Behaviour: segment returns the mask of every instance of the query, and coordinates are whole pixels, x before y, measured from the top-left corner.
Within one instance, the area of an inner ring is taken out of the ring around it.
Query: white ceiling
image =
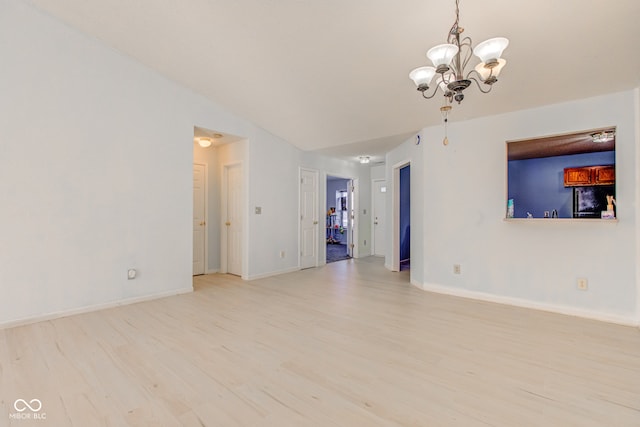
[[[423,100],[408,77],[409,70],[427,64],[426,49],[444,42],[455,17],[455,0],[410,0],[92,0],[26,0],[76,28],[190,88],[304,150],[315,150],[338,157],[377,156],[409,137],[419,129],[440,122],[440,99]],[[456,121],[640,87],[640,0],[545,0],[527,1],[504,0],[460,1],[460,24],[475,43],[494,36],[509,37],[510,44],[503,57],[509,61],[491,94],[483,95],[473,86],[466,90],[466,100],[452,111],[451,120]]]

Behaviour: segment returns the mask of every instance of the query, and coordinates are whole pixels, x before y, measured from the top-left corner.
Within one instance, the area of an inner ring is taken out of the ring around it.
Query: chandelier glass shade
[[[427,51],[427,56],[434,66],[422,66],[411,71],[409,75],[424,98],[429,99],[433,98],[440,88],[445,98],[445,105],[450,105],[454,100],[459,104],[464,98],[464,90],[475,82],[482,93],[490,92],[506,62],[501,56],[509,43],[508,39],[501,37],[492,38],[480,43],[473,49],[471,37],[460,37],[464,30],[459,24],[459,0],[456,0],[456,19],[449,32],[446,44],[437,45]],[[481,62],[472,69],[466,70],[473,53]],[[432,85],[435,76],[436,84]]]

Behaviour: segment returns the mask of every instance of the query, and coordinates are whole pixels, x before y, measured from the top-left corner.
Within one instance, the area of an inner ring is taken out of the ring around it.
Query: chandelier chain
[[[450,33],[451,34],[458,34],[459,30],[459,0],[456,0],[456,18],[454,23],[451,28]]]

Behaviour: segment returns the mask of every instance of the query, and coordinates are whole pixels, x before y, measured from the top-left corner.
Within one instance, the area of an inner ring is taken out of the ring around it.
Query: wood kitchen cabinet
[[[610,185],[615,183],[615,168],[612,164],[607,166],[601,166],[594,168],[594,185]]]
[[[603,185],[610,185],[615,183],[615,165],[602,165],[600,166],[590,166],[586,167],[564,168],[564,186],[567,187],[586,186]]]

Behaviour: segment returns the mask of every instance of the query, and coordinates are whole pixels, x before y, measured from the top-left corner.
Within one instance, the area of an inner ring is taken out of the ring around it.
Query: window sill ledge
[[[618,218],[612,219],[588,218],[503,218],[503,222],[512,222],[516,223],[523,222],[540,223],[538,222],[551,223],[609,223],[618,224]]]

